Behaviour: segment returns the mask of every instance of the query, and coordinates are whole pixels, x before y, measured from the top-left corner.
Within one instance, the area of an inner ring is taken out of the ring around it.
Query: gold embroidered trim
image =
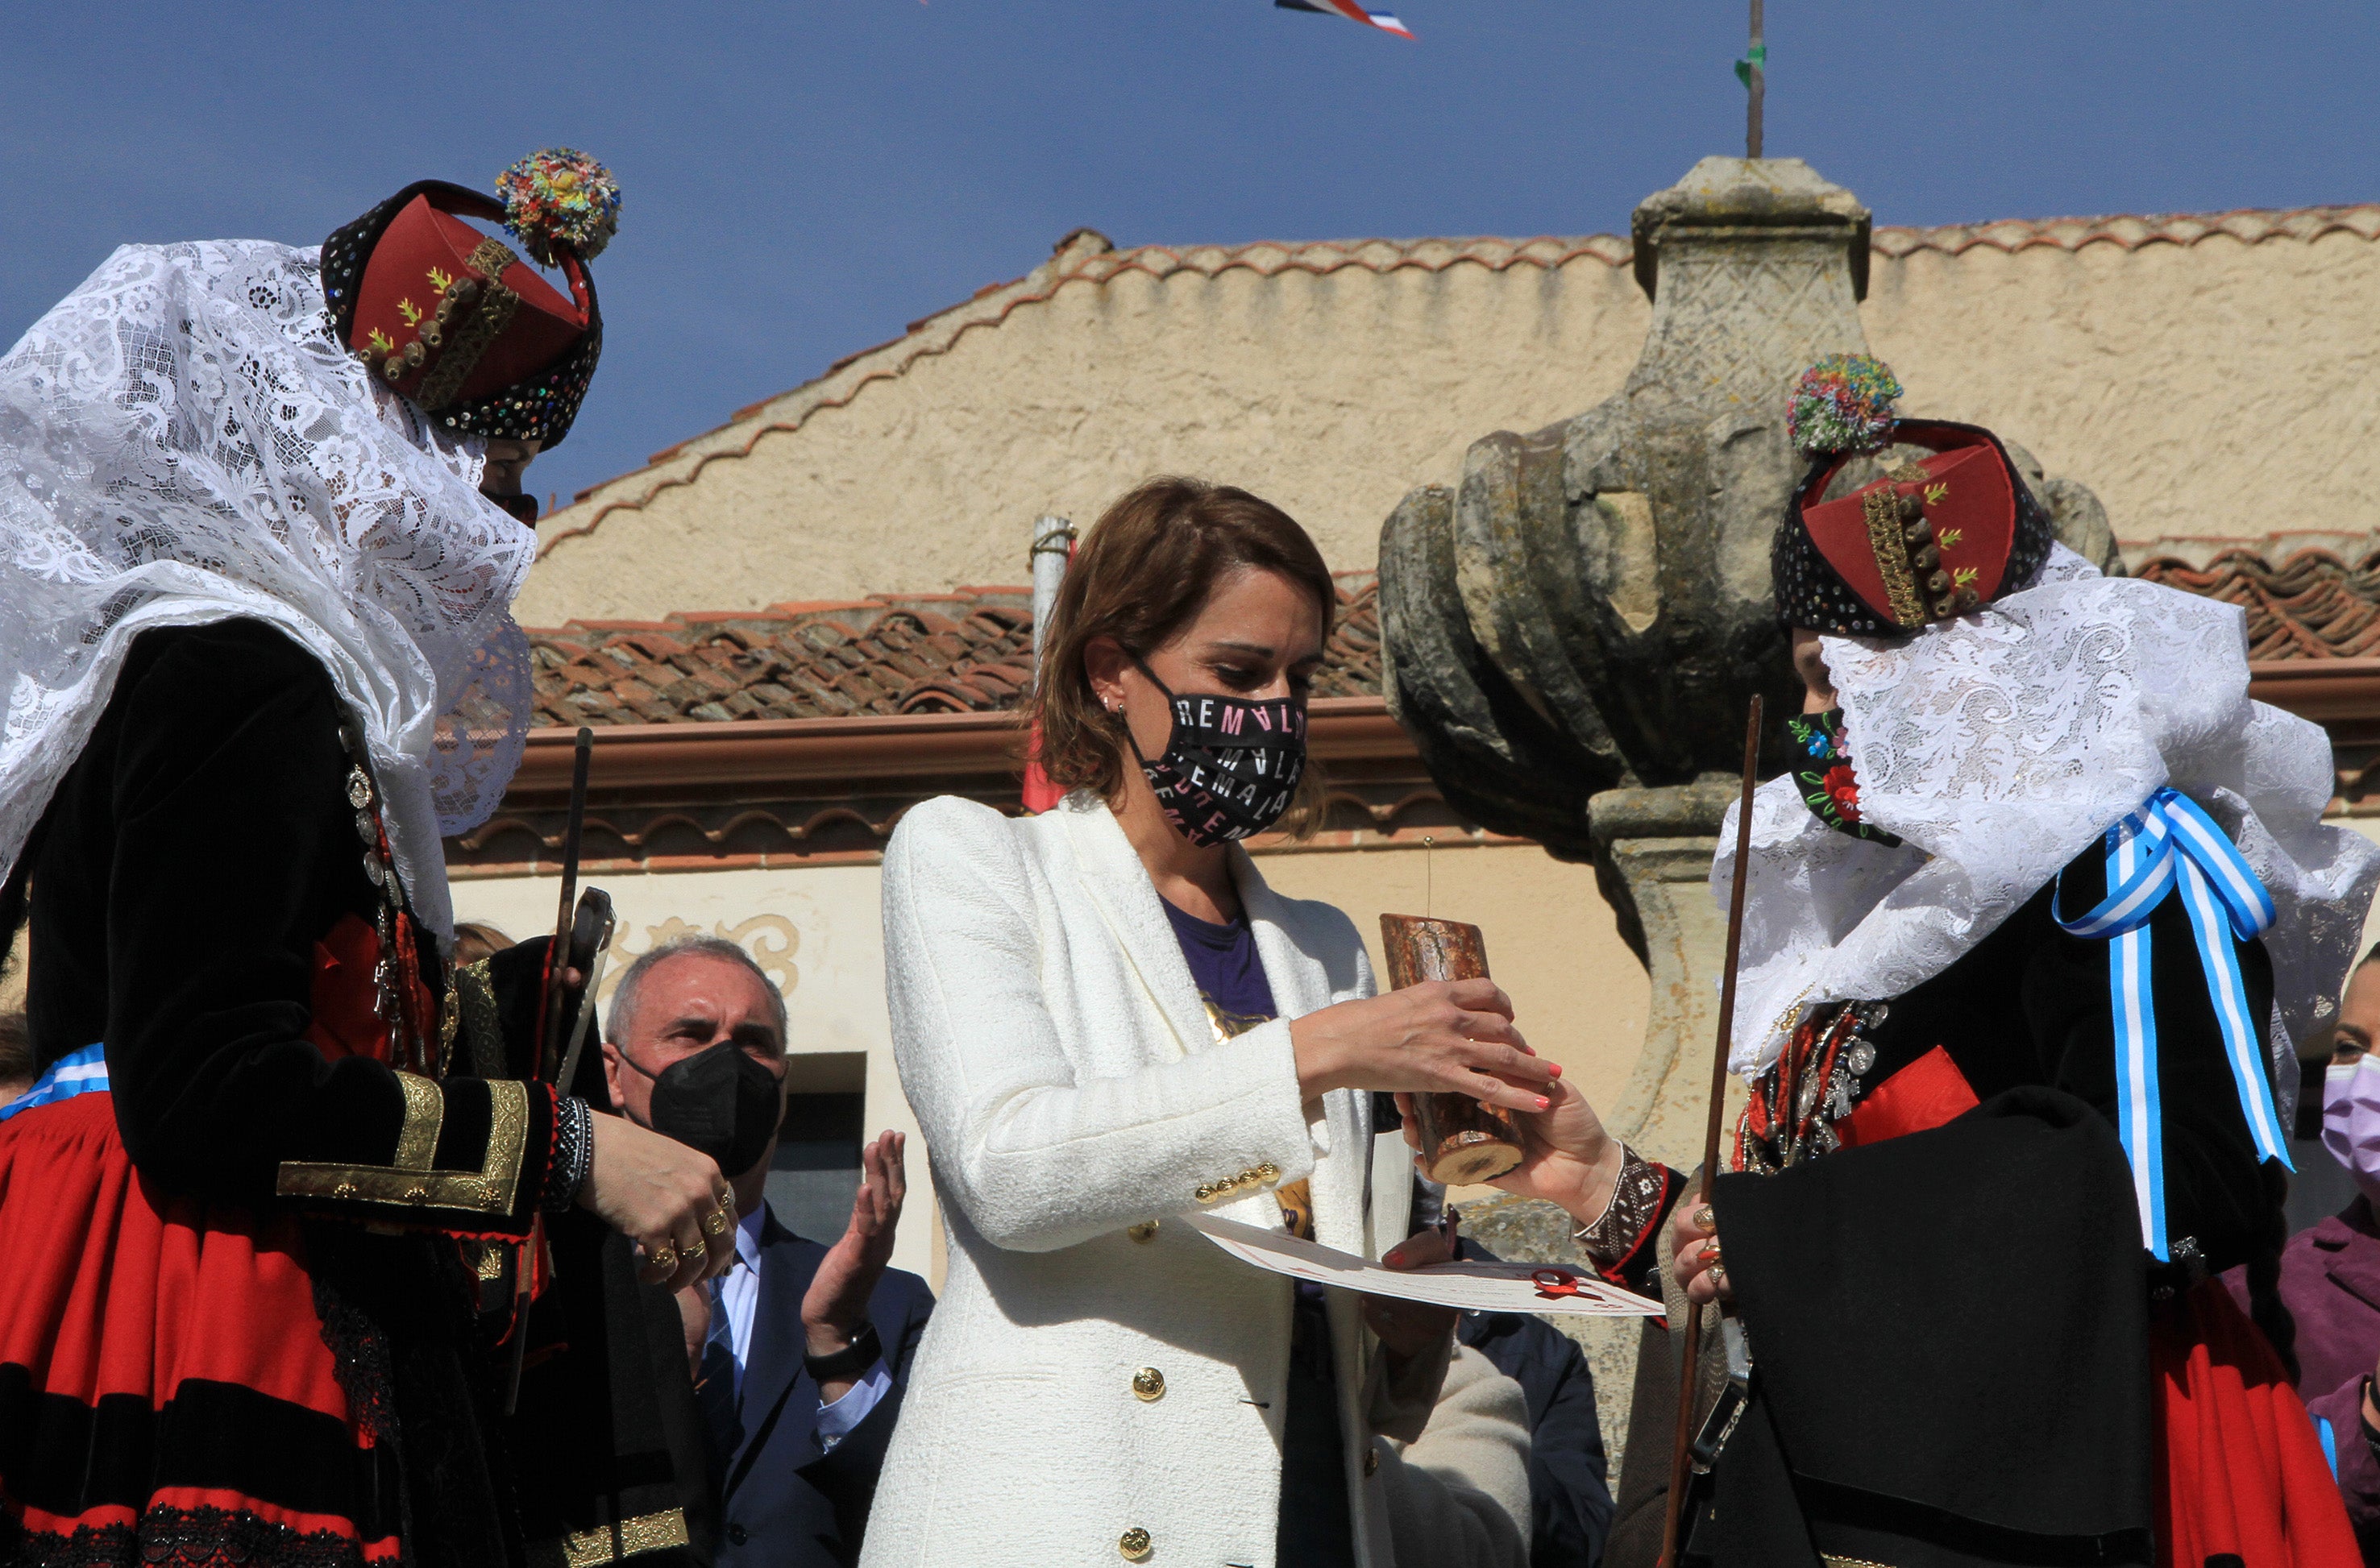
[[[416,1074],[401,1071],[395,1073],[405,1099],[404,1118],[397,1137],[392,1164],[398,1169],[411,1171],[432,1170],[437,1142],[443,1128],[443,1096],[436,1083]]]
[[[520,304],[519,296],[501,284],[501,276],[520,259],[508,247],[492,238],[485,238],[474,250],[466,266],[485,279],[478,304],[453,329],[452,335],[438,362],[424,378],[411,399],[425,410],[435,412],[452,403],[481,356],[510,323]]]
[[[501,1214],[512,1213],[527,1143],[528,1090],[519,1080],[489,1080],[491,1128],[484,1164],[479,1172],[438,1171],[422,1167],[347,1165],[311,1162],[283,1162],[277,1173],[275,1192],[281,1196],[434,1207]],[[437,1087],[417,1078],[434,1093]]]
[[[1891,1568],[1891,1565],[1866,1560],[1831,1554],[1822,1554],[1822,1560],[1828,1568]]]
[[[671,1509],[531,1544],[528,1551],[531,1568],[599,1568],[642,1553],[688,1546],[689,1540],[682,1509]]]
[[[1925,626],[1927,619],[1917,588],[1900,519],[1899,492],[1888,483],[1869,491],[1863,499],[1863,511],[1874,558],[1883,581],[1893,619],[1902,628]]]
[[[492,988],[491,960],[483,959],[456,969],[454,979],[455,995],[459,1021],[458,1035],[466,1050],[461,1059],[471,1075],[491,1080],[502,1079],[506,1073],[499,1008]]]

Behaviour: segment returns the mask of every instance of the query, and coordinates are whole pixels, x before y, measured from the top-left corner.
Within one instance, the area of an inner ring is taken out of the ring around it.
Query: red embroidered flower
[[[1837,814],[1846,821],[1857,823],[1861,820],[1856,780],[1851,766],[1838,765],[1828,770],[1822,781],[1822,785],[1832,802]]]

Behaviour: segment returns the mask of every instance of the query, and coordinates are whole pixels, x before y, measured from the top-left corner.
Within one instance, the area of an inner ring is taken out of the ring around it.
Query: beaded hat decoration
[[[1779,613],[1785,624],[1843,635],[1894,636],[1963,614],[2028,584],[2046,558],[2055,530],[1994,435],[1975,426],[1899,419],[1893,403],[1903,390],[1888,368],[1867,355],[1832,355],[1799,376],[1788,396],[1788,435],[1812,461],[1772,545],[1772,579]],[[1857,461],[1883,474],[1845,496],[1828,499],[1829,486]]]
[[[327,238],[321,257],[326,307],[338,341],[433,419],[461,434],[560,444],[572,425],[600,356],[602,321],[587,260],[603,248],[616,226],[621,198],[609,174],[581,152],[552,148],[515,165],[499,179],[504,201],[444,182],[424,181],[408,187]],[[504,223],[533,258],[562,271],[573,296],[567,300],[506,244],[463,222],[464,217]]]

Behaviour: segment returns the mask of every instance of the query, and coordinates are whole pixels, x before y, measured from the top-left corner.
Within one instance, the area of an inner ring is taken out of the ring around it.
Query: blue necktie
[[[725,1275],[712,1281],[708,1291],[710,1300],[710,1322],[697,1384],[698,1403],[717,1474],[723,1477],[742,1439],[732,1334],[722,1287]]]

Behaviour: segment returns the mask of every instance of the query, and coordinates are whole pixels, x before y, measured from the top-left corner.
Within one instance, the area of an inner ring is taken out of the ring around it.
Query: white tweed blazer
[[[1310,1176],[1319,1241],[1369,1256],[1402,1236],[1412,1172],[1401,1140],[1381,1137],[1377,1176],[1366,1095],[1342,1090],[1301,1104],[1287,1020],[1375,990],[1364,947],[1343,912],[1273,894],[1244,851],[1232,850],[1232,870],[1280,1017],[1228,1041],[1217,1041],[1151,880],[1108,808],[1082,796],[1026,820],[950,796],[912,809],[891,839],[882,879],[889,1001],[898,1070],[929,1146],[947,1244],[947,1280],[915,1363],[866,1537],[866,1568],[1148,1562],[1208,1568],[1273,1565],[1293,1293],[1289,1281],[1235,1261],[1175,1218],[1195,1212],[1277,1225],[1275,1187]],[[1385,1430],[1409,1440],[1392,1411],[1366,1376],[1374,1358],[1353,1297],[1331,1293],[1347,1487],[1365,1568],[1390,1568]]]

